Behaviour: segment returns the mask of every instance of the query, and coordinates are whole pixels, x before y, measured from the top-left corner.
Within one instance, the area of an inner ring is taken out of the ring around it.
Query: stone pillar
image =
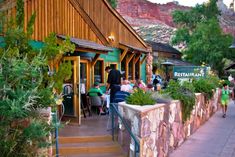
[[[43,119],[44,118],[48,123],[49,124],[50,124],[52,120],[51,113],[51,107],[46,108],[48,109],[40,109],[39,112]],[[41,156],[52,157],[52,146],[49,146],[51,147],[40,149],[38,151],[38,155]],[[51,134],[48,138],[47,136],[47,139],[46,139],[48,143],[52,143],[52,139]]]
[[[147,54],[146,61],[146,76],[147,76],[146,80],[147,84],[151,83],[152,82],[151,78],[152,80],[152,64],[153,58],[151,53],[150,52]]]

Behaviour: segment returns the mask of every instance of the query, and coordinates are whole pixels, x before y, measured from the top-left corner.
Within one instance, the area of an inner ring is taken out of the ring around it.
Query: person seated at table
[[[128,80],[124,80],[122,85],[121,86],[121,91],[130,92],[132,91],[133,87],[131,86],[129,81]]]
[[[146,90],[146,84],[142,81],[144,80],[138,80],[137,82],[137,86],[141,89]]]
[[[99,97],[101,99],[96,101],[98,102],[94,103],[96,104],[92,104],[90,105],[98,106],[99,110],[100,115],[101,114],[105,114],[104,110],[103,112],[103,107],[102,103],[103,105],[102,101],[104,100],[104,95],[102,91],[103,90],[101,90],[98,82],[95,82],[93,87],[88,91],[87,96],[91,97],[91,99],[95,97]]]
[[[148,92],[153,92],[154,90],[154,86],[152,84],[148,84],[146,90]]]

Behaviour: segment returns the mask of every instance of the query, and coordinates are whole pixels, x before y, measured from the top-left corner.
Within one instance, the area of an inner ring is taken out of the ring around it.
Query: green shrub
[[[195,99],[194,88],[191,83],[187,82],[184,82],[182,85],[178,82],[171,80],[168,85],[164,93],[168,93],[172,98],[176,100],[180,100],[182,104],[182,115],[183,121],[186,121],[190,116],[192,111],[195,104]]]
[[[0,50],[0,140],[0,156],[9,157],[33,157],[38,156],[38,150],[42,147],[46,147],[51,143],[47,143],[47,138],[50,134],[52,130],[52,125],[48,124],[48,120],[43,118],[38,111],[43,108],[53,107],[55,103],[53,92],[53,88],[60,92],[61,84],[65,77],[71,77],[71,65],[69,64],[63,68],[60,69],[51,76],[48,76],[47,68],[48,68],[49,59],[53,59],[64,50],[68,48],[69,43],[64,45],[64,42],[58,45],[55,43],[54,45],[46,44],[45,49],[36,52],[29,43],[31,41],[30,37],[32,33],[33,23],[35,16],[32,16],[27,27],[27,32],[24,31],[23,21],[24,17],[24,0],[17,0],[17,19],[11,21],[13,25],[9,25],[3,33],[4,35],[5,47]],[[56,37],[55,35],[51,35],[48,41],[55,41]],[[52,51],[54,56],[51,55]],[[53,43],[51,42],[46,42],[46,43]]]
[[[193,85],[195,89],[195,92],[199,93],[203,93],[205,96],[207,101],[208,100],[211,98],[212,98],[213,94],[213,90],[217,88],[218,86],[219,88],[219,78],[214,76],[209,76],[205,78],[201,78],[197,80],[195,80],[193,81]]]
[[[162,93],[161,91],[159,92],[153,92],[151,95],[153,99],[157,102],[159,102],[159,100],[162,102],[167,102],[172,101],[172,99],[169,94],[165,93]]]
[[[151,93],[146,92],[141,89],[137,89],[136,91],[129,96],[127,97],[126,102],[129,104],[134,105],[138,105],[142,106],[147,105],[152,105],[156,103],[156,101],[151,97]]]

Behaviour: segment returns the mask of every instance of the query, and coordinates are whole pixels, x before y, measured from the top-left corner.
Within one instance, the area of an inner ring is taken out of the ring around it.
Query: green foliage
[[[55,86],[53,86],[59,94],[60,92],[61,94],[63,82],[64,81],[71,78],[72,72],[72,67],[71,62],[62,62],[61,61],[62,56],[64,53],[65,52],[73,52],[75,49],[75,45],[70,43],[69,37],[65,38],[67,39],[58,44],[56,35],[55,33],[51,33],[45,40],[45,46],[43,47],[42,54],[45,55],[48,60],[48,63],[57,64],[60,62],[61,62],[60,65],[58,70],[55,74],[53,70],[53,76],[52,74],[49,78],[45,76],[46,80],[44,81],[49,82]],[[47,74],[48,73],[44,74],[47,75]]]
[[[0,49],[0,140],[0,148],[1,156],[8,157],[22,157],[26,156],[28,157],[32,156],[33,157],[38,155],[38,148],[42,147],[46,147],[50,144],[45,140],[50,134],[53,125],[47,123],[47,119],[43,119],[38,111],[43,108],[46,108],[55,104],[53,89],[55,88],[61,91],[62,84],[64,79],[69,79],[71,75],[71,63],[69,62],[61,63],[59,71],[53,71],[52,75],[48,76],[48,63],[59,63],[64,52],[74,51],[74,45],[69,44],[68,39],[58,45],[55,34],[49,36],[43,49],[37,52],[30,46],[29,42],[31,39],[30,37],[33,32],[33,25],[35,17],[35,13],[31,18],[27,26],[27,32],[24,32],[24,24],[23,20],[24,16],[23,0],[17,0],[17,18],[4,25],[8,26],[4,32],[4,37],[6,45],[3,49]]]
[[[145,92],[145,91],[141,89],[137,89],[135,92],[126,98],[126,102],[129,104],[134,105],[138,105],[142,106],[147,105],[152,105],[156,103],[156,101],[151,97],[151,93]]]
[[[176,100],[180,100],[182,104],[182,113],[183,121],[186,121],[189,117],[190,119],[191,111],[192,111],[195,104],[195,97],[194,90],[195,90],[191,83],[187,82],[184,82],[182,85],[178,82],[171,80],[168,85],[167,89],[163,92],[169,94],[172,98]]]
[[[108,0],[108,1],[113,8],[115,9],[117,6],[117,0]]]
[[[203,93],[206,97],[207,101],[208,100],[213,96],[213,89],[215,89],[214,86],[210,80],[206,78],[200,78],[200,79],[193,81],[193,85],[195,88],[195,92],[199,93]]]
[[[219,17],[220,13],[216,4],[217,0],[210,0],[210,2],[206,4],[198,5],[191,10],[187,11],[174,11],[173,16],[174,22],[181,27],[176,31],[174,38],[172,40],[172,44],[178,44],[182,42],[186,43],[187,49],[183,52],[185,56],[185,59],[195,64],[201,65],[204,62],[218,72],[219,76],[223,75],[223,71],[226,58],[231,60],[235,59],[235,54],[232,49],[229,49],[229,47],[232,42],[232,38],[230,35],[224,34],[219,24],[218,15]]]
[[[24,0],[17,0],[17,5],[16,10],[17,8],[16,19],[16,23],[19,28],[23,29],[24,27]]]

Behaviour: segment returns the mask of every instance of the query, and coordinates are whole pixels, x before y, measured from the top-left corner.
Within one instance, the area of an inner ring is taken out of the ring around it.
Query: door
[[[63,103],[64,105],[64,116],[69,118],[74,119],[80,124],[81,124],[81,114],[80,95],[80,57],[78,56],[72,56],[70,57],[64,57],[64,61],[70,61],[72,65],[72,76],[70,80],[64,83],[63,87],[64,99]]]

